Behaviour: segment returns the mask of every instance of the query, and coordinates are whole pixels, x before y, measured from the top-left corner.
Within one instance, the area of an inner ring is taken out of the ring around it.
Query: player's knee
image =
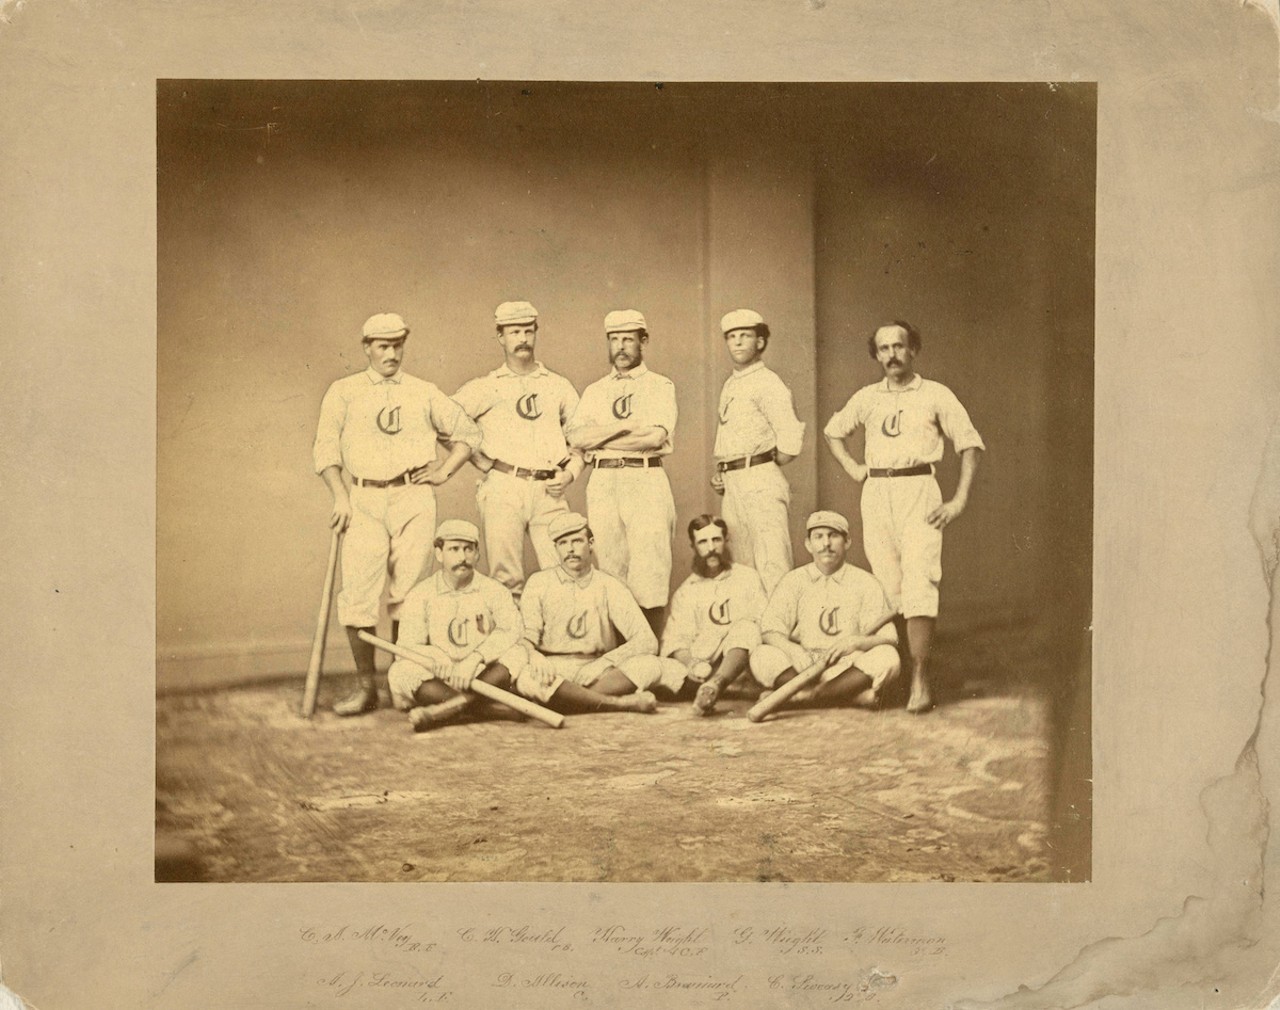
[[[434,678],[434,674],[419,664],[403,659],[395,659],[388,670],[388,684],[393,704],[399,710],[406,711],[416,704],[415,696],[418,689],[423,683]]]
[[[772,687],[778,677],[790,664],[786,654],[776,647],[771,645],[762,645],[750,654],[749,661],[749,667],[754,678],[764,687]]]

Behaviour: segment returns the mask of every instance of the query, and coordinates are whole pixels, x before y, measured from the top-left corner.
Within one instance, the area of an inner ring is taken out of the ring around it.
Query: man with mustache
[[[437,570],[408,593],[401,609],[400,643],[419,651],[429,662],[424,664],[397,657],[389,669],[388,680],[394,707],[406,712],[414,731],[421,732],[455,718],[473,705],[486,708],[492,715],[505,716],[510,710],[464,693],[476,677],[505,690],[527,662],[525,651],[518,645],[522,632],[521,616],[509,592],[499,582],[475,571],[480,531],[470,522],[451,518],[440,524],[433,544]]]
[[[657,701],[648,688],[659,685],[675,691],[684,683],[683,664],[656,656],[658,642],[631,593],[620,580],[592,566],[593,535],[586,518],[573,512],[552,519],[549,531],[558,552],[559,564],[530,575],[520,602],[529,661],[516,679],[517,691],[534,700],[562,712],[619,711],[655,712]]]
[[[805,546],[814,561],[785,575],[771,595],[760,622],[762,645],[751,653],[750,667],[758,682],[767,689],[776,689],[817,663],[824,666],[818,684],[795,695],[792,702],[825,705],[854,703],[868,708],[877,705],[882,686],[897,676],[900,666],[895,629],[889,619],[894,612],[879,582],[869,572],[845,563],[849,529],[846,517],[831,511],[818,511],[807,517]]]
[[[480,431],[458,405],[433,384],[400,371],[409,329],[397,313],[376,313],[362,327],[363,350],[369,364],[365,370],[334,381],[323,398],[313,451],[314,467],[332,494],[331,528],[346,532],[342,553],[342,587],[337,600],[338,619],[346,628],[359,679],[355,692],[332,706],[339,716],[357,715],[378,708],[374,647],[357,637],[361,630],[373,632],[378,620],[380,596],[386,586],[393,637],[403,599],[429,566],[436,523],[435,487],[448,481],[481,441]],[[437,462],[437,444],[440,437],[450,440],[448,456]]]
[[[563,428],[578,407],[579,396],[571,383],[536,360],[534,352],[539,331],[537,310],[527,301],[502,302],[495,311],[496,337],[503,354],[503,364],[486,375],[465,383],[453,397],[479,426],[484,440],[470,461],[486,474],[475,495],[483,526],[485,551],[490,575],[507,587],[518,600],[524,585],[524,539],[527,532],[541,568],[556,564],[556,554],[546,530],[552,518],[570,511],[564,494],[585,467],[581,452],[567,448]]]
[[[957,396],[947,386],[925,379],[914,371],[914,360],[921,348],[920,334],[910,323],[895,321],[878,328],[868,342],[869,353],[884,369],[884,380],[858,390],[827,424],[823,433],[832,454],[851,478],[863,485],[861,504],[864,551],[900,616],[913,668],[907,711],[920,714],[933,706],[927,667],[938,609],[943,529],[963,513],[984,444]],[[950,440],[962,463],[955,495],[944,503],[933,469],[944,452],[944,436]],[[865,464],[858,463],[846,449],[844,439],[860,426],[865,430]]]
[[[752,567],[734,563],[728,540],[728,526],[723,518],[702,514],[691,521],[687,530],[694,553],[692,574],[674,591],[660,655],[673,657],[685,667],[687,679],[699,685],[694,701],[694,710],[700,715],[709,715],[723,691],[747,668],[750,653],[760,644],[759,618],[768,600],[759,575]]]
[[[718,406],[718,424],[714,446],[715,470],[711,482],[713,489],[724,496],[723,512],[743,563],[757,569],[768,592],[793,566],[789,519],[790,487],[780,468],[797,457],[802,448],[805,426],[796,416],[791,392],[777,374],[763,364],[762,356],[770,340],[770,329],[759,312],[742,308],[725,314],[720,321],[725,343],[734,370],[723,385]]]
[[[662,467],[664,456],[670,454],[677,413],[674,385],[669,379],[649,370],[643,360],[649,337],[645,316],[630,309],[608,312],[604,325],[611,372],[587,387],[566,433],[572,446],[585,453],[593,469],[587,492],[587,511],[598,537],[600,568],[622,580],[630,588],[655,634],[659,633],[670,585],[672,540],[675,526],[675,508],[669,481]]]

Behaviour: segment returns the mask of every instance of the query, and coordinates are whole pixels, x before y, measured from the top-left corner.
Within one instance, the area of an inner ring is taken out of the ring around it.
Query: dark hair
[[[505,327],[508,326],[522,326],[531,325],[528,323],[508,323],[496,325],[496,335],[501,336]],[[538,321],[536,318],[530,322],[536,333],[538,329]]]
[[[900,328],[905,332],[909,349],[914,352],[919,352],[922,345],[921,335],[918,329],[908,322],[895,319],[877,327],[868,338],[868,346],[870,357],[875,360],[877,356],[876,339],[876,334],[880,330],[891,326]]]
[[[594,535],[589,524],[583,528],[589,542],[594,542]],[[567,537],[575,534],[580,531],[576,530],[571,533],[562,534],[553,541],[554,544]]]
[[[694,542],[694,535],[698,531],[714,524],[720,529],[727,539],[729,534],[726,521],[719,517],[704,513],[696,517],[689,523],[688,534],[691,544]]]

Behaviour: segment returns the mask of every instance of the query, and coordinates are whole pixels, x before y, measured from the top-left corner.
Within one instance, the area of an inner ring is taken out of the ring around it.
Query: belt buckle
[[[885,475],[888,477],[894,477],[896,474],[896,468],[890,467],[885,469]]]

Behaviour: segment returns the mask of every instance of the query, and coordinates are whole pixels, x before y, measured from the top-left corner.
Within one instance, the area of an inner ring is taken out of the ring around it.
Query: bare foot
[[[921,714],[933,708],[933,702],[927,681],[924,677],[913,677],[911,693],[906,708],[907,712],[913,714]]]
[[[720,688],[718,684],[712,683],[705,683],[699,687],[693,703],[694,711],[701,716],[706,716],[711,712],[719,698]]]

